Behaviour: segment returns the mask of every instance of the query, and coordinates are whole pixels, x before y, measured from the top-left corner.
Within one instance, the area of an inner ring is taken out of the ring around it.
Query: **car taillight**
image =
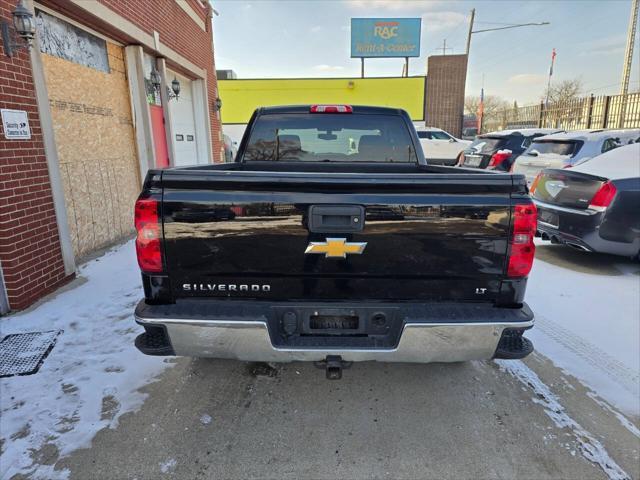
[[[159,215],[159,202],[151,198],[145,198],[136,200],[135,209],[135,227],[137,232],[136,243],[136,248],[138,263],[142,272],[154,273],[163,272],[163,267],[161,245],[161,229]]]
[[[349,105],[312,105],[310,108],[310,113],[353,113],[353,108]]]
[[[616,188],[610,181],[606,181],[594,195],[590,201],[589,208],[594,210],[603,211],[607,209],[610,205],[614,198],[617,192]]]
[[[542,175],[542,172],[539,172],[532,183],[530,189],[530,194],[533,194],[535,191],[537,187],[539,182]]]
[[[490,160],[488,167],[495,167],[499,166],[506,160],[511,157],[513,151],[504,149],[506,150],[500,150],[493,155]]]
[[[517,278],[526,277],[529,273],[532,267],[535,251],[534,238],[537,227],[537,209],[534,203],[520,204],[514,206],[513,215],[513,225],[510,242],[510,252],[508,262],[507,276],[511,278]]]

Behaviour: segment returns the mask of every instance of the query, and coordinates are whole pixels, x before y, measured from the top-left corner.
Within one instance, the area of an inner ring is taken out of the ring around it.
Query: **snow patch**
[[[168,473],[174,470],[177,463],[175,459],[169,459],[168,461],[160,463],[160,469],[162,473]]]
[[[529,386],[537,396],[531,400],[543,407],[546,414],[550,417],[557,427],[569,429],[578,443],[583,456],[592,462],[600,466],[610,480],[627,480],[631,477],[611,458],[602,444],[567,414],[564,407],[560,403],[558,399],[533,371],[521,361],[506,360],[495,360],[501,370],[507,372],[524,384]]]
[[[535,315],[536,326],[526,334],[533,342],[536,350],[552,361],[554,365],[571,374],[613,406],[634,417],[640,416],[640,350],[637,345],[640,334],[640,278],[638,264],[607,265],[612,270],[610,274],[598,274],[581,272],[544,262],[537,256],[527,285],[526,300]],[[541,240],[536,240],[536,245],[549,245]]]
[[[0,460],[0,478],[9,478],[19,473],[37,479],[66,479],[70,473],[38,462],[38,451],[45,447],[56,452],[59,459],[76,449],[89,447],[95,434],[104,427],[115,428],[121,414],[139,409],[147,396],[138,390],[171,365],[158,357],[144,356],[134,346],[134,339],[142,330],[134,322],[133,311],[138,300],[143,297],[139,272],[136,262],[134,243],[130,241],[81,267],[77,274],[87,282],[61,293],[31,310],[0,319],[1,335],[35,331],[62,330],[56,345],[37,374],[0,379],[0,437],[3,443],[3,451]]]
[[[212,422],[212,418],[210,415],[206,414],[205,414],[201,416],[200,421],[203,425],[207,425],[211,423]]]
[[[640,430],[629,420],[623,415],[619,412],[614,409],[607,403],[602,400],[593,392],[587,392],[587,396],[588,396],[593,400],[601,407],[610,413],[614,415],[623,426],[630,432],[637,437],[640,438]]]

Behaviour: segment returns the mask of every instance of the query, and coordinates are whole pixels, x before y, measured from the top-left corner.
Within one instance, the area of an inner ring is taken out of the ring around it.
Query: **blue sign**
[[[351,57],[420,57],[421,22],[421,18],[351,18]]]

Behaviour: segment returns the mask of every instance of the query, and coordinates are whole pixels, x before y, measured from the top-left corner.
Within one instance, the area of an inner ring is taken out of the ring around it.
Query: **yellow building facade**
[[[219,96],[222,101],[221,118],[223,124],[246,124],[256,108],[264,106],[303,104],[340,104],[382,106],[405,109],[414,121],[424,120],[425,91],[425,77],[419,77],[369,78],[278,79],[246,79],[218,80]]]

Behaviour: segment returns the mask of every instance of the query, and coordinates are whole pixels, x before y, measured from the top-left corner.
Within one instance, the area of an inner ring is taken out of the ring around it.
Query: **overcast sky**
[[[552,47],[557,50],[553,81],[581,77],[586,92],[598,95],[619,92],[631,0],[518,1],[396,0],[327,0],[256,1],[219,0],[211,2],[220,15],[214,18],[216,69],[233,69],[240,78],[307,77],[335,77],[360,76],[360,60],[350,58],[350,17],[422,17],[421,57],[410,59],[410,75],[425,74],[427,57],[442,53],[438,49],[446,38],[448,53],[464,53],[470,10],[476,8],[476,30],[499,26],[494,23],[521,23],[549,21],[551,25],[520,28],[472,35],[467,94],[478,94],[484,77],[485,93],[517,101],[522,105],[538,101],[545,89]],[[404,59],[371,59],[366,61],[366,76],[398,76],[401,72]],[[636,35],[636,44],[631,89],[638,90],[640,65],[640,35]]]

